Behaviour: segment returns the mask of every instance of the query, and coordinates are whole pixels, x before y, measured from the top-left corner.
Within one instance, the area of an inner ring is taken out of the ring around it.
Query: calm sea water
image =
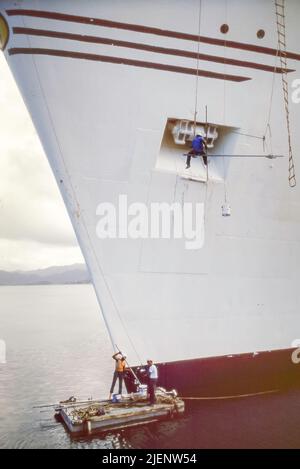
[[[174,421],[158,423],[87,438],[72,438],[60,423],[55,422],[52,411],[41,412],[33,407],[38,404],[53,403],[72,395],[85,398],[107,396],[112,374],[111,349],[107,333],[103,323],[92,287],[88,285],[0,287],[0,339],[5,340],[7,347],[7,363],[0,365],[0,448],[253,448],[300,448],[300,390],[291,390],[285,393],[222,401],[196,401],[188,403],[185,417]]]

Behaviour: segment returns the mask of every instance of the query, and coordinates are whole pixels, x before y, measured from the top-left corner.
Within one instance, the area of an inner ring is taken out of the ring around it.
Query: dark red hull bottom
[[[176,389],[181,397],[220,397],[245,395],[285,389],[295,386],[300,386],[300,364],[292,363],[292,349],[276,351],[220,357],[186,360],[182,361],[157,364],[159,373],[158,386],[162,386],[168,390]],[[127,371],[125,380],[128,393],[137,390],[133,374]],[[142,383],[147,383],[147,375],[142,367],[133,367],[134,371]]]

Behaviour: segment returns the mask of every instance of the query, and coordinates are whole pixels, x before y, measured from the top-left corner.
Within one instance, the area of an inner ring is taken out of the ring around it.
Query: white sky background
[[[6,63],[4,56],[0,53],[0,270],[31,270],[56,265],[63,265],[84,262],[65,208],[49,165],[20,94]]]

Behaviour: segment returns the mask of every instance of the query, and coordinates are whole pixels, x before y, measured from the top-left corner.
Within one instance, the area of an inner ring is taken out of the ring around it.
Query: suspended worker
[[[112,383],[110,390],[109,400],[110,399],[111,399],[117,379],[119,380],[119,394],[122,394],[122,386],[124,378],[124,373],[126,366],[126,355],[121,353],[122,352],[116,352],[112,357],[115,361],[116,362],[115,367]]]
[[[148,390],[149,394],[150,404],[153,405],[155,404],[156,400],[155,392],[158,378],[158,371],[156,365],[154,365],[153,361],[149,359],[148,361],[147,359],[148,371]]]
[[[191,157],[202,156],[204,164],[207,165],[207,157],[206,148],[207,150],[205,139],[199,134],[197,134],[194,138],[192,142],[192,149],[187,153],[186,168],[187,169],[191,168],[190,167]]]

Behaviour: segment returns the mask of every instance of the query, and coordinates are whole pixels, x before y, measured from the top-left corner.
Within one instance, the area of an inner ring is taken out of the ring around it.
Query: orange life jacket
[[[119,372],[124,372],[126,366],[125,361],[126,360],[117,359],[116,362],[116,371]]]

